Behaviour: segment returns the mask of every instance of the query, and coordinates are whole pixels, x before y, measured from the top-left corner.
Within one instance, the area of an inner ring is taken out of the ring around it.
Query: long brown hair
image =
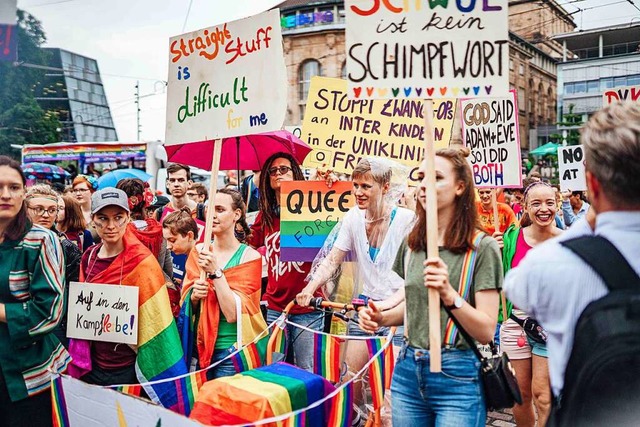
[[[60,197],[63,199],[65,206],[65,216],[63,221],[58,226],[60,230],[65,232],[72,231],[77,231],[81,232],[88,228],[80,205],[75,198],[67,195],[64,195]]]
[[[277,209],[279,202],[276,198],[276,194],[275,189],[271,188],[269,170],[276,159],[281,158],[289,160],[292,170],[294,180],[304,180],[304,176],[300,167],[296,159],[290,153],[280,152],[272,155],[266,160],[261,170],[259,190],[260,195],[259,200],[259,210],[262,215],[262,219],[265,230],[273,228],[274,217],[279,215]]]
[[[476,230],[481,229],[476,208],[473,179],[470,167],[466,159],[469,153],[468,148],[448,148],[438,150],[435,155],[449,160],[452,164],[456,179],[464,184],[463,193],[455,199],[455,208],[453,212],[453,216],[445,233],[444,242],[444,247],[450,251],[457,254],[463,253],[473,247],[473,239]],[[419,201],[416,205],[417,222],[408,237],[408,245],[412,251],[426,251],[426,211]]]
[[[28,217],[27,209],[25,201],[23,197],[22,206],[14,218],[4,231],[4,236],[6,239],[14,241],[19,240],[24,236],[31,227],[31,222]],[[16,171],[20,175],[23,186],[23,188],[26,187],[26,178],[18,162],[7,156],[0,156],[0,166],[6,166]]]
[[[218,193],[225,194],[230,196],[232,200],[231,206],[233,210],[240,210],[241,215],[236,224],[242,226],[240,231],[236,226],[235,233],[235,237],[242,243],[246,242],[250,235],[251,231],[246,221],[246,216],[245,212],[246,210],[244,201],[240,192],[234,189],[225,187],[221,189],[217,190]],[[215,200],[214,203],[215,206]]]

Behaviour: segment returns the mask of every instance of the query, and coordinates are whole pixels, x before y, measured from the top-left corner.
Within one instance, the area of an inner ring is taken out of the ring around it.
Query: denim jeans
[[[314,355],[313,351],[314,347],[313,333],[305,331],[290,325],[286,325],[285,331],[288,347],[293,341],[293,350],[295,365],[310,372],[313,372],[314,359]],[[324,314],[320,312],[311,312],[303,314],[291,314],[287,317],[290,321],[317,331],[322,331],[324,324]],[[267,313],[267,323],[270,324],[278,318],[282,313],[268,308]],[[281,361],[284,357],[278,359],[274,354],[274,361]]]
[[[383,326],[378,328],[375,333],[371,334],[365,331],[360,328],[358,322],[359,318],[356,312],[352,317],[352,321],[348,322],[348,335],[353,336],[371,336],[373,335],[381,337],[386,337],[389,333],[391,328]],[[392,338],[392,344],[399,348],[403,345],[404,339],[404,326],[397,326],[396,331]]]
[[[400,351],[393,375],[391,387],[392,409],[392,421],[394,427],[432,426],[437,427],[485,427],[486,413],[484,394],[479,376],[480,363],[471,350],[442,350],[441,373],[430,373],[429,351],[410,347],[405,344]]]
[[[219,364],[206,372],[207,380],[211,380],[222,377],[228,376],[232,376],[236,374],[236,370],[233,363],[231,358],[228,358],[227,360]],[[212,356],[211,363],[212,364],[221,360],[227,357],[231,354],[230,348],[225,350],[215,350]]]

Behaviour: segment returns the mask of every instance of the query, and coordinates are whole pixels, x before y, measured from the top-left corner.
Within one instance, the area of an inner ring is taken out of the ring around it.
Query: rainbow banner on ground
[[[314,373],[320,375],[330,382],[335,383],[340,380],[340,370],[341,366],[340,359],[340,348],[344,340],[333,336],[320,334],[314,334]]]
[[[350,382],[331,400],[331,411],[328,420],[327,426],[332,427],[350,427],[352,423],[353,408],[353,382]]]
[[[374,409],[382,408],[384,401],[384,393],[385,389],[390,387],[394,364],[393,349],[391,343],[379,356],[375,357],[374,361],[369,367],[368,371],[372,397],[372,402]],[[375,354],[381,350],[385,343],[385,338],[366,340],[369,356],[369,358],[373,358]]]
[[[352,191],[353,187],[351,182],[338,181],[329,188],[324,181],[292,181],[282,183],[280,204],[281,208],[280,244],[281,252],[280,257],[281,261],[313,261],[336,224],[355,203]]]
[[[323,378],[299,368],[283,363],[276,363],[271,365],[248,371],[229,377],[224,377],[205,383],[202,387],[190,416],[190,418],[204,424],[213,425],[251,424],[257,421],[289,413],[306,407],[334,391],[335,387]],[[330,409],[330,401],[306,412],[306,426],[326,427]]]

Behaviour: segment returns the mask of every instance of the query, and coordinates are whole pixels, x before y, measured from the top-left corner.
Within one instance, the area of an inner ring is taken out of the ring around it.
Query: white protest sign
[[[287,83],[281,34],[279,10],[275,9],[256,16],[211,27],[171,38],[169,45],[169,69],[167,103],[166,145],[194,142],[280,130],[286,113]]]
[[[561,191],[583,191],[587,190],[585,173],[584,156],[584,150],[582,145],[576,146],[558,147],[559,180]]]
[[[17,0],[2,0],[0,3],[0,24],[17,25]]]
[[[90,340],[138,345],[138,308],[139,288],[135,286],[124,286],[87,283],[71,282],[69,288],[67,327],[67,337]]]
[[[59,403],[54,409],[60,412],[59,419],[68,419],[69,427],[134,426],[139,427],[156,427],[161,426],[184,427],[197,427],[202,425],[181,415],[142,399],[123,394],[107,388],[89,384],[62,374],[61,379],[61,386],[56,391],[56,396]]]
[[[621,101],[629,101],[638,102],[640,99],[640,86],[630,86],[628,87],[621,87],[613,88],[606,90],[603,94],[603,106],[606,106],[614,102]]]
[[[475,0],[467,1],[431,0],[427,1],[347,0],[345,4],[346,24],[347,77],[349,81],[350,98],[451,98],[475,96],[505,96],[509,89],[509,67],[508,4],[507,0]]]
[[[522,188],[522,161],[521,157],[518,112],[515,91],[511,91],[508,97],[492,98],[462,99],[461,104],[463,143],[471,150],[470,162],[475,185],[479,188]]]

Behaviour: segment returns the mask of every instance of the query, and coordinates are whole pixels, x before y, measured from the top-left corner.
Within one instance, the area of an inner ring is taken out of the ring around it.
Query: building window
[[[520,75],[524,75],[525,69],[524,64],[519,64],[519,73]]]
[[[517,100],[518,106],[520,111],[525,111],[526,106],[525,99],[525,89],[524,87],[520,87],[517,92]]]
[[[574,89],[575,87],[574,93],[586,93],[586,82],[582,81],[583,82],[575,82],[574,85]]]
[[[592,92],[598,92],[600,91],[599,86],[599,81],[597,80],[587,81],[587,91],[591,93]]]
[[[626,77],[616,77],[614,80],[614,87],[626,86],[627,85],[627,81]]]
[[[513,71],[514,69],[514,62],[511,58],[509,61],[509,69]]]
[[[301,122],[304,115],[308,93],[310,85],[311,79],[314,76],[321,76],[322,74],[321,66],[319,62],[315,60],[307,60],[302,63],[299,69],[299,97],[300,119]]]
[[[627,85],[630,86],[639,85],[640,83],[640,75],[632,75],[627,78]]]
[[[613,82],[613,78],[602,78],[604,79],[600,79],[600,89],[603,90],[610,88],[612,88],[614,83]]]

